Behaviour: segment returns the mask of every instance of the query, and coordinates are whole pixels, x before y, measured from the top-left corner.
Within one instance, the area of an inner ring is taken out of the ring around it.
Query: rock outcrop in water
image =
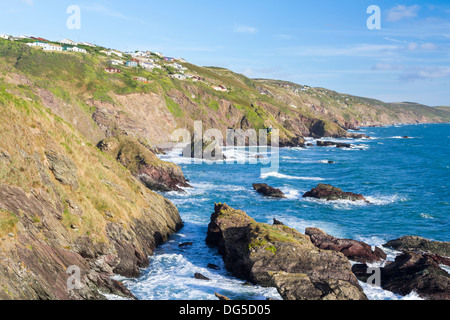
[[[253,184],[253,186],[254,190],[263,195],[268,197],[277,198],[286,198],[285,194],[279,189],[276,189],[266,184]]]
[[[369,203],[363,195],[349,192],[343,192],[340,188],[334,187],[330,185],[324,184],[320,184],[315,188],[310,191],[304,194],[303,197],[308,198],[306,197],[321,199],[330,201],[337,200],[362,201]]]
[[[405,252],[396,258],[394,262],[388,262],[384,268],[381,268],[381,284],[382,288],[400,295],[405,296],[415,291],[421,298],[433,300],[450,300],[450,277],[449,273],[442,269],[432,256],[416,252]],[[366,281],[369,275],[367,272],[367,265],[354,265],[352,269],[361,281]]]
[[[351,148],[351,144],[335,142],[331,141],[317,141],[317,146],[320,147],[332,147],[334,146],[338,148]]]
[[[336,251],[344,254],[350,260],[364,263],[385,260],[387,256],[379,247],[372,250],[371,246],[363,242],[349,239],[340,239],[327,234],[323,230],[316,228],[307,228],[304,233],[310,237],[313,244],[320,249]]]
[[[313,245],[309,238],[295,230],[283,225],[270,225],[258,223],[248,216],[245,212],[233,209],[225,204],[216,204],[209,226],[206,240],[207,244],[218,247],[219,252],[223,257],[227,269],[235,276],[266,287],[276,287],[283,298],[287,300],[362,300],[367,299],[356,278],[351,271],[351,265],[348,259],[341,253],[319,249]]]
[[[148,188],[155,191],[181,191],[180,187],[190,187],[186,180],[182,171],[178,165],[160,160],[157,156],[136,140],[132,138],[124,136],[113,136],[102,141],[98,144],[98,148],[104,152],[109,154],[125,167]]]
[[[450,257],[450,242],[431,241],[427,239],[416,236],[407,236],[390,241],[382,246],[392,248],[396,250],[403,251],[416,251],[433,254],[445,257]]]

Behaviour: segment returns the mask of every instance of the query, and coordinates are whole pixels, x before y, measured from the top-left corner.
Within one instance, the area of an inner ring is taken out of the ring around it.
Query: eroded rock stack
[[[283,225],[270,226],[266,224],[258,223],[248,216],[245,212],[233,209],[225,204],[216,204],[208,229],[206,241],[210,246],[217,246],[224,259],[227,269],[238,277],[263,286],[276,287],[283,298],[289,300],[362,300],[366,297],[351,269],[351,265],[348,259],[341,253],[317,249],[308,237],[295,230]]]

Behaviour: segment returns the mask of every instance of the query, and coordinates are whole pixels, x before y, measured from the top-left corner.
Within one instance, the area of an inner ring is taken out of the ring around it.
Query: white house
[[[46,51],[57,51],[61,52],[63,51],[63,47],[58,45],[52,44],[46,44],[43,46],[43,50]]]
[[[187,78],[187,76],[183,74],[174,74],[170,76],[172,77],[170,78],[172,78],[180,80],[186,80]]]
[[[157,66],[156,65],[152,63],[145,62],[141,62],[140,65],[142,67],[146,69],[152,70],[153,69]]]
[[[9,40],[10,36],[5,34],[1,34],[0,37],[1,38],[8,40]]]
[[[107,62],[110,64],[113,65],[124,65],[125,62],[120,60],[111,60]]]
[[[96,47],[96,45],[86,42],[84,42],[79,44],[92,47]]]
[[[43,42],[37,41],[38,42],[28,43],[27,44],[28,46],[35,47],[41,47],[43,48],[49,44]]]
[[[178,63],[174,63],[174,64],[169,65],[175,68],[175,69],[182,70],[188,70],[182,66],[182,65]]]
[[[70,45],[76,46],[77,44],[77,43],[69,39],[62,39],[64,40],[60,40],[59,43]]]
[[[115,50],[103,51],[105,50],[101,51],[100,52],[104,53],[109,56],[112,56],[110,55],[114,54],[120,57],[123,57],[123,53]]]
[[[69,50],[73,52],[78,52],[86,54],[87,52],[88,51],[82,48],[74,47],[73,47]]]
[[[131,53],[131,56],[135,58],[140,57],[148,57],[148,54],[144,52],[141,51],[137,51],[139,52]]]
[[[221,85],[219,86],[213,85],[211,86],[214,90],[224,92],[228,92],[228,90],[225,86]]]

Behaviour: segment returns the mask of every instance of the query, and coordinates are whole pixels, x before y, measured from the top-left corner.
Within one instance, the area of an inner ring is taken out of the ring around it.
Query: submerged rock
[[[320,147],[326,147],[335,146],[338,148],[351,148],[351,144],[344,143],[340,143],[331,141],[317,141],[317,146]]]
[[[193,246],[193,243],[191,242],[185,242],[187,243],[182,243],[177,246],[180,248],[184,248],[188,247]]]
[[[313,244],[320,249],[336,251],[342,253],[351,260],[364,263],[385,260],[387,256],[379,247],[372,250],[371,246],[363,242],[349,239],[340,239],[327,234],[319,228],[307,228],[305,234],[309,236]]]
[[[295,230],[283,225],[272,226],[257,222],[248,216],[245,212],[233,209],[225,204],[216,204],[209,226],[206,240],[207,244],[218,247],[219,252],[223,257],[227,270],[237,277],[265,287],[276,287],[284,299],[295,300],[363,300],[367,299],[356,278],[351,271],[351,265],[348,259],[341,253],[318,249],[313,244],[308,237]]]
[[[200,273],[195,273],[194,278],[198,280],[210,281],[210,279]]]
[[[334,187],[330,185],[324,184],[320,184],[315,188],[310,191],[304,194],[303,197],[307,198],[308,197],[326,200],[330,201],[335,200],[363,201],[369,203],[363,195],[349,192],[343,192],[340,188]]]
[[[285,194],[279,189],[276,189],[266,184],[253,184],[253,186],[254,190],[263,195],[268,197],[279,198],[286,198]]]

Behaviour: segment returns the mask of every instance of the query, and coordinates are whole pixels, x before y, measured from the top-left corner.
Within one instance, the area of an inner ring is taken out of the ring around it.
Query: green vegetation
[[[165,99],[167,107],[171,114],[172,114],[177,118],[181,118],[184,116],[184,112],[183,111],[178,104],[173,101],[170,97],[166,96],[165,95]]]
[[[0,237],[3,237],[10,233],[14,233],[16,230],[16,226],[19,220],[17,216],[13,213],[6,210],[0,210]]]

